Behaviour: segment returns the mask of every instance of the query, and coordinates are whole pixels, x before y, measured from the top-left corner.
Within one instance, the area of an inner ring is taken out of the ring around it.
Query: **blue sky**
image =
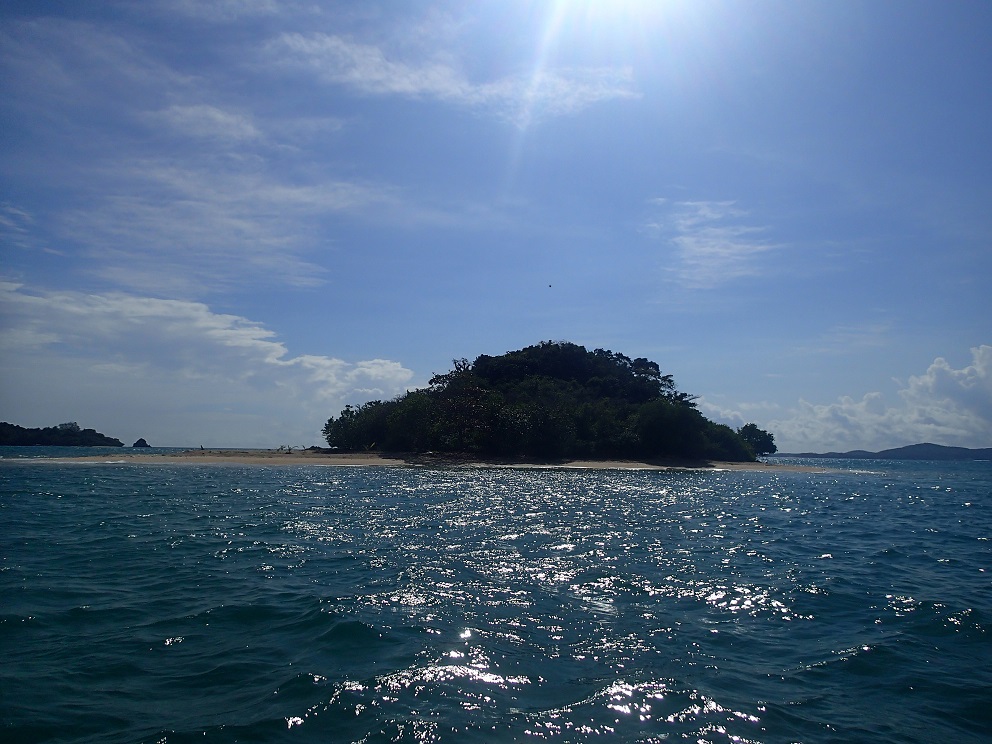
[[[316,444],[322,423],[346,404],[395,396],[450,368],[452,358],[497,354],[552,338],[654,359],[716,421],[767,427],[783,450],[876,449],[921,441],[992,447],[992,4],[985,2],[736,2],[661,0],[498,0],[474,2],[323,2],[284,0],[156,0],[92,3],[9,0],[0,7],[0,306],[0,419],[32,427],[72,420],[125,440],[146,437],[153,445],[264,446]]]

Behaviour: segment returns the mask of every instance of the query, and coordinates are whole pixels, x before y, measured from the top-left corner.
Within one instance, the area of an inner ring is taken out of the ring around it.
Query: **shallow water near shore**
[[[10,742],[362,741],[366,742],[558,741],[851,742],[985,741],[992,724],[992,464],[830,460],[831,473],[296,467],[0,462],[0,659],[0,738]]]

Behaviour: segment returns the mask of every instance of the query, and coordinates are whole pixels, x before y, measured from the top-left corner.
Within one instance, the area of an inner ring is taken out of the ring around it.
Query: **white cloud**
[[[971,364],[959,370],[952,368],[944,358],[937,358],[924,375],[911,377],[907,387],[899,392],[908,406],[915,410],[917,421],[957,428],[963,432],[975,431],[983,434],[992,447],[992,345],[982,345],[971,350],[973,360]]]
[[[746,224],[747,211],[737,207],[733,201],[694,201],[670,202],[665,199],[657,199],[652,202],[659,212],[646,223],[646,230],[669,243],[674,250],[674,264],[665,268],[682,286],[693,289],[708,289],[745,277],[758,275],[761,269],[759,258],[765,254],[781,247],[763,238],[765,228]]]
[[[259,323],[234,315],[217,313],[201,303],[119,294],[85,294],[77,292],[30,292],[14,283],[0,283],[0,335],[5,383],[0,394],[0,418],[24,425],[38,426],[76,419],[113,436],[155,439],[157,444],[196,444],[269,446],[318,443],[320,425],[349,402],[392,397],[407,389],[413,374],[396,361],[378,359],[349,362],[329,356],[307,354],[292,356],[276,334]]]
[[[412,98],[433,99],[493,112],[522,127],[542,117],[568,115],[604,100],[639,97],[632,86],[633,76],[630,68],[566,68],[478,83],[470,81],[448,58],[411,62],[393,60],[378,46],[357,43],[335,35],[286,33],[270,46],[270,50],[283,64],[311,69],[323,82],[345,85],[367,95],[397,95]]]
[[[920,442],[931,442],[949,446],[992,447],[992,346],[982,345],[972,349],[972,363],[956,370],[944,358],[937,358],[922,375],[912,377],[898,389],[899,402],[889,403],[881,392],[870,392],[860,398],[844,397],[830,404],[815,404],[803,400],[785,416],[768,421],[766,428],[774,433],[782,451],[846,451],[856,449],[877,450]]]
[[[722,400],[723,395],[718,398],[701,396],[696,400],[697,407],[709,418],[719,423],[725,424],[737,429],[748,423],[755,423],[766,420],[771,413],[779,410],[776,404],[767,402],[730,404]]]

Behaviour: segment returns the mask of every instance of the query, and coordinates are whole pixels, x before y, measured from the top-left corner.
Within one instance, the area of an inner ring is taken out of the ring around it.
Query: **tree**
[[[322,434],[330,447],[335,447],[345,450],[366,450],[375,448],[377,443],[381,443],[386,434],[386,418],[389,412],[389,404],[377,400],[363,404],[357,408],[347,405],[338,419],[330,418],[323,428]]]
[[[759,428],[754,423],[748,423],[738,430],[739,436],[749,445],[756,455],[760,456],[763,455],[773,454],[777,451],[777,447],[774,442],[774,438],[772,434]]]
[[[754,460],[754,452],[767,447],[748,444],[735,430],[713,424],[696,407],[693,396],[678,390],[671,375],[664,374],[657,363],[597,348],[594,352],[574,343],[549,341],[498,356],[481,355],[472,362],[464,358],[453,360],[453,370],[432,376],[428,386],[386,402],[374,401],[355,408],[347,405],[338,418],[329,419],[322,433],[330,446],[345,449],[452,452],[541,458],[612,457]]]
[[[754,460],[754,455],[752,449],[731,427],[721,424],[710,422],[705,434],[708,442],[708,456],[714,459],[733,462]]]
[[[10,446],[124,446],[120,440],[103,435],[90,428],[83,429],[75,422],[66,422],[55,426],[38,429],[29,429],[4,422],[0,422],[0,444]]]

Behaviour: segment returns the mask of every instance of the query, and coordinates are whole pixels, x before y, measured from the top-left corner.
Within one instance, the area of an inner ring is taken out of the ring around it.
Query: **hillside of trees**
[[[572,343],[550,341],[499,356],[480,355],[475,361],[455,360],[453,370],[433,377],[427,388],[412,391],[390,401],[373,401],[357,407],[347,406],[337,418],[329,418],[322,433],[330,447],[352,451],[465,453],[483,456],[553,460],[588,458],[698,461],[707,460],[746,461],[776,451],[772,435],[751,423],[737,431],[707,419],[698,411],[692,396],[677,390],[671,375],[663,374],[656,363],[643,358],[635,359],[603,349],[591,351]]]
[[[99,433],[92,429],[83,429],[75,422],[68,422],[51,427],[39,428],[27,428],[5,422],[0,422],[0,446],[123,446],[123,442]]]

